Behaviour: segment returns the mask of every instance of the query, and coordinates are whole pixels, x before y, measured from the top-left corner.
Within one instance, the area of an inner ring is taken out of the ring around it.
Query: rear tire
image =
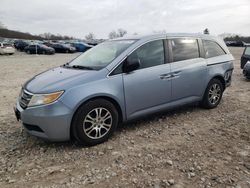
[[[72,122],[72,132],[74,137],[79,144],[84,145],[90,145],[90,146],[99,144],[104,142],[112,135],[116,128],[118,124],[118,113],[114,105],[110,102],[106,100],[102,99],[95,99],[97,100],[92,100],[83,105],[79,107],[74,116]]]
[[[209,83],[206,89],[205,94],[204,93],[203,99],[200,104],[202,108],[211,109],[217,107],[221,100],[223,93],[223,86],[220,80],[216,79],[212,79]]]

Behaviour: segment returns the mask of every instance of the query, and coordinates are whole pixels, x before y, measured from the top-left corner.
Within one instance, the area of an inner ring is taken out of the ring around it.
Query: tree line
[[[77,39],[71,36],[57,34],[53,34],[49,32],[37,35],[31,34],[27,32],[22,32],[8,29],[5,25],[0,22],[0,37],[7,38],[23,39],[36,40],[68,40]],[[122,37],[127,34],[127,30],[121,28],[116,31],[114,30],[109,33],[108,36],[109,39],[113,39],[115,38]],[[85,36],[85,40],[89,41],[94,40],[96,39],[95,35],[91,32]]]
[[[77,39],[71,36],[56,34],[49,33],[49,32],[38,35],[35,35],[25,32],[16,31],[8,29],[0,20],[0,37],[7,38],[25,39],[34,40],[68,40]],[[247,43],[250,43],[250,37],[240,36],[236,34],[231,34],[225,33],[220,35],[226,41],[243,41]],[[108,38],[111,39],[122,37],[124,36],[128,33],[125,29],[119,28],[117,31],[113,30],[108,34]],[[86,41],[92,41],[96,39],[96,37],[94,33],[90,32],[84,37]],[[205,34],[210,34],[210,33],[207,27],[203,32]],[[160,31],[165,33],[166,33],[165,29],[164,31]],[[154,33],[159,33],[155,31],[154,31]]]

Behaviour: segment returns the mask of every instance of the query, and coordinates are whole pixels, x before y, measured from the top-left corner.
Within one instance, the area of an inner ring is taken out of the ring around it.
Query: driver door
[[[143,45],[130,54],[128,58],[137,58],[140,62],[140,66],[137,70],[127,73],[123,73],[124,91],[125,95],[126,109],[127,118],[130,119],[145,113],[154,111],[164,104],[170,102],[171,98],[171,87],[170,64],[166,62],[166,54],[164,46],[164,40],[155,40],[147,43]]]

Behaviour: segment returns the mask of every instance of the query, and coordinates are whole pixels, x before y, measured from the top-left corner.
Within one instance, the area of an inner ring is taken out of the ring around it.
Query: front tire
[[[79,144],[84,145],[96,145],[106,141],[113,133],[115,130],[118,124],[118,113],[114,105],[110,102],[106,100],[102,99],[95,99],[97,100],[92,100],[81,106],[79,108],[76,112],[73,118],[72,125],[72,132],[74,137]]]
[[[221,100],[223,93],[223,86],[220,80],[216,79],[212,79],[209,83],[206,89],[205,93],[201,102],[201,107],[208,109],[211,109],[217,107]]]

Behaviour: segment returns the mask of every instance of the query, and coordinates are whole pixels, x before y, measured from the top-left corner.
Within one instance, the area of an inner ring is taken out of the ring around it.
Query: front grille
[[[19,103],[22,108],[25,109],[26,109],[32,97],[32,94],[29,93],[23,89],[22,89],[19,99]]]

